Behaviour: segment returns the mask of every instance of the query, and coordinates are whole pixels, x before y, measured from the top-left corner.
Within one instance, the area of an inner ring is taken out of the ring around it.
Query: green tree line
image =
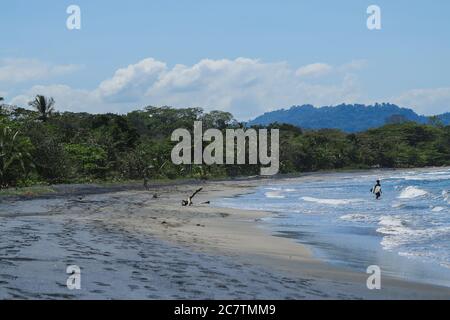
[[[180,127],[192,130],[194,121],[203,121],[204,129],[213,128],[221,129],[246,127],[243,123],[236,121],[230,113],[219,111],[206,112],[198,108],[177,109],[169,107],[149,107],[122,115],[57,112],[53,98],[38,96],[25,108],[2,104],[0,99],[0,187],[5,188],[36,184],[79,183],[103,181],[119,181],[161,179],[227,177],[257,175],[260,169],[258,165],[217,165],[209,166],[172,164],[170,156],[175,143],[170,140],[172,132]],[[348,134],[338,130],[306,130],[290,125],[274,123],[266,128],[280,128],[280,173],[295,173],[337,169],[382,167],[397,168],[450,165],[450,126],[444,126],[435,120],[428,125],[422,125],[411,122],[390,122],[382,127],[358,133]]]

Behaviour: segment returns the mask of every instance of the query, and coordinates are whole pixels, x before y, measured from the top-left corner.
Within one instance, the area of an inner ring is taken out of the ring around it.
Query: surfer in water
[[[372,193],[375,194],[376,198],[376,200],[379,200],[381,196],[382,192],[380,180],[377,180],[376,184],[375,185],[371,190]]]

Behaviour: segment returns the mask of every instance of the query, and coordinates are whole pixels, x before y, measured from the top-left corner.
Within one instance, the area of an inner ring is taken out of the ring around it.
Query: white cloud
[[[361,59],[357,60],[353,60],[338,67],[338,70],[341,72],[347,72],[358,71],[362,69],[367,66],[368,63],[367,60]]]
[[[145,93],[149,86],[156,82],[161,75],[165,72],[167,68],[166,64],[150,58],[141,61],[136,64],[117,70],[113,77],[102,82],[97,90],[98,94],[112,101],[116,99],[120,101],[136,101]]]
[[[74,89],[65,85],[35,86],[13,99],[12,102],[23,106],[37,94],[42,94],[54,97],[60,110],[99,112],[124,112],[150,105],[158,106],[169,105],[176,107],[201,107],[208,111],[216,109],[232,112],[239,120],[246,120],[267,111],[297,104],[310,103],[318,106],[336,104],[344,102],[350,103],[358,101],[361,97],[355,73],[341,71],[334,74],[332,78],[321,82],[320,77],[311,82],[308,77],[299,77],[298,74],[311,75],[327,72],[337,68],[323,63],[310,65],[296,69],[284,62],[268,63],[253,59],[244,58],[215,60],[205,59],[191,66],[179,65],[170,68],[163,62],[148,58],[122,69],[117,70],[112,77],[101,82],[97,89],[89,90]]]
[[[329,73],[333,70],[333,67],[327,64],[323,63],[313,63],[315,64],[310,64],[302,67],[300,68],[296,71],[296,75],[300,76],[301,77],[317,77],[325,75]]]
[[[68,74],[78,69],[79,67],[75,65],[54,65],[33,59],[0,59],[0,82],[16,83],[47,78]]]
[[[124,106],[119,103],[105,102],[96,90],[92,91],[80,89],[74,89],[66,85],[52,85],[46,86],[38,85],[31,88],[22,94],[15,97],[9,102],[11,104],[26,107],[30,101],[32,101],[36,95],[42,95],[54,98],[56,103],[55,105],[57,110],[62,111],[84,112],[95,113],[121,113],[125,111]]]
[[[391,99],[393,102],[406,107],[411,107],[417,112],[421,114],[428,115],[434,115],[443,113],[450,112],[450,87],[444,87],[440,88],[415,89],[407,91],[403,93],[398,96]]]
[[[89,110],[89,105],[84,105],[83,101],[90,104],[94,101],[92,93],[86,90],[71,89],[71,87],[64,85],[56,85],[44,86],[38,85],[32,87],[23,94],[15,97],[10,101],[12,105],[27,106],[29,101],[31,101],[37,94],[53,97],[56,101],[58,110],[70,110],[85,111]]]
[[[63,84],[47,85],[36,85],[14,97],[9,103],[25,106],[37,93],[54,97],[57,103],[57,109],[64,111],[103,113],[108,112],[122,113],[150,105],[158,106],[167,105],[178,107],[201,107],[208,111],[218,109],[231,112],[240,120],[246,120],[267,111],[298,104],[311,104],[319,106],[343,103],[370,102],[360,88],[357,73],[368,63],[364,60],[356,60],[337,66],[324,63],[314,63],[295,69],[285,62],[269,63],[254,59],[243,58],[214,60],[206,59],[189,66],[180,64],[169,68],[166,63],[149,58],[117,70],[112,77],[101,82],[98,87],[91,90],[75,88]],[[19,82],[46,78],[72,72],[78,67],[71,65],[52,65],[33,60],[0,60],[0,81]],[[401,106],[413,108],[416,112],[428,115],[441,113],[450,111],[450,88],[441,88],[417,89],[407,91],[383,101],[396,103]],[[0,96],[7,97],[6,92],[0,92]]]
[[[300,103],[324,104],[349,101],[359,95],[355,93],[356,86],[353,81],[348,81],[345,76],[333,84],[311,84],[297,76],[297,71],[285,63],[265,63],[258,60],[243,58],[232,60],[213,60],[205,59],[192,66],[178,65],[161,75],[159,79],[147,92],[147,98],[159,105],[163,104],[179,106],[187,105],[204,107],[208,109],[219,109],[229,111],[240,119],[247,119],[269,110]]]

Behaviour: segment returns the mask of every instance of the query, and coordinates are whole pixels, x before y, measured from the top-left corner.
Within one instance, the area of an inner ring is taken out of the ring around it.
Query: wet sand
[[[450,288],[427,285],[382,277],[382,290],[371,291],[366,288],[367,275],[336,268],[314,258],[308,248],[288,239],[272,236],[260,220],[269,213],[220,208],[200,203],[218,198],[250,192],[265,180],[249,181],[228,181],[201,183],[204,189],[195,200],[195,205],[187,208],[181,206],[181,200],[198,188],[200,183],[158,186],[148,191],[127,189],[111,190],[97,194],[92,189],[85,195],[81,192],[66,193],[33,199],[3,199],[0,205],[0,299],[301,299],[450,299]],[[70,291],[66,286],[68,265],[78,265],[81,269],[81,290]],[[155,192],[159,198],[152,199]]]

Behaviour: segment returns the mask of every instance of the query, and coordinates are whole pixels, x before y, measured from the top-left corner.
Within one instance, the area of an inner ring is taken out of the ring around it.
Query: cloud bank
[[[0,59],[0,85],[2,82],[17,83],[31,81],[69,74],[78,69],[80,66],[72,65],[54,65],[33,59]]]
[[[358,75],[367,63],[363,60],[354,60],[342,65],[332,65],[325,63],[315,63],[295,68],[284,62],[270,63],[254,59],[245,58],[212,60],[204,59],[193,65],[184,65],[180,64],[170,67],[164,62],[148,58],[123,68],[118,69],[111,77],[100,82],[96,89],[88,89],[73,88],[62,84],[33,86],[12,99],[11,103],[24,106],[38,93],[54,97],[59,110],[66,111],[99,113],[108,112],[123,113],[148,106],[201,107],[207,111],[220,110],[232,112],[238,120],[247,120],[268,111],[297,104],[312,104],[318,106],[351,103],[370,102],[359,86]],[[450,104],[450,88],[424,90],[416,89],[385,101],[398,103],[403,106],[409,106],[422,113],[428,114],[444,111]],[[18,63],[13,77],[18,81],[22,79],[30,79],[46,72],[56,74],[70,70],[70,66],[47,66],[46,68],[34,66],[33,72],[24,72],[22,66],[27,63]],[[0,81],[2,78],[2,70],[0,66]]]
[[[428,115],[432,115],[450,112],[450,87],[441,87],[443,88],[438,88],[416,89],[410,90],[403,93],[397,97],[393,97],[392,101],[400,105],[408,107],[408,106],[413,107],[418,112],[422,114]]]
[[[112,77],[103,81],[93,90],[79,89],[60,84],[46,86],[36,85],[10,100],[12,104],[25,105],[35,94],[42,94],[54,97],[60,110],[99,112],[125,112],[150,105],[158,106],[167,105],[178,107],[200,107],[206,110],[222,110],[232,112],[238,119],[245,120],[272,109],[302,103],[309,103],[319,105],[357,101],[360,97],[355,74],[348,68],[339,68],[324,64],[313,64],[296,69],[283,62],[277,63],[266,63],[256,59],[238,58],[234,60],[224,59],[218,60],[204,59],[191,66],[178,64],[169,69],[166,63],[149,58],[117,70]],[[45,72],[43,68],[35,68],[34,72],[24,75],[21,68],[17,68],[16,79],[31,78]],[[53,68],[50,73],[64,72],[63,67]],[[325,76],[334,77],[332,81],[320,81]]]

